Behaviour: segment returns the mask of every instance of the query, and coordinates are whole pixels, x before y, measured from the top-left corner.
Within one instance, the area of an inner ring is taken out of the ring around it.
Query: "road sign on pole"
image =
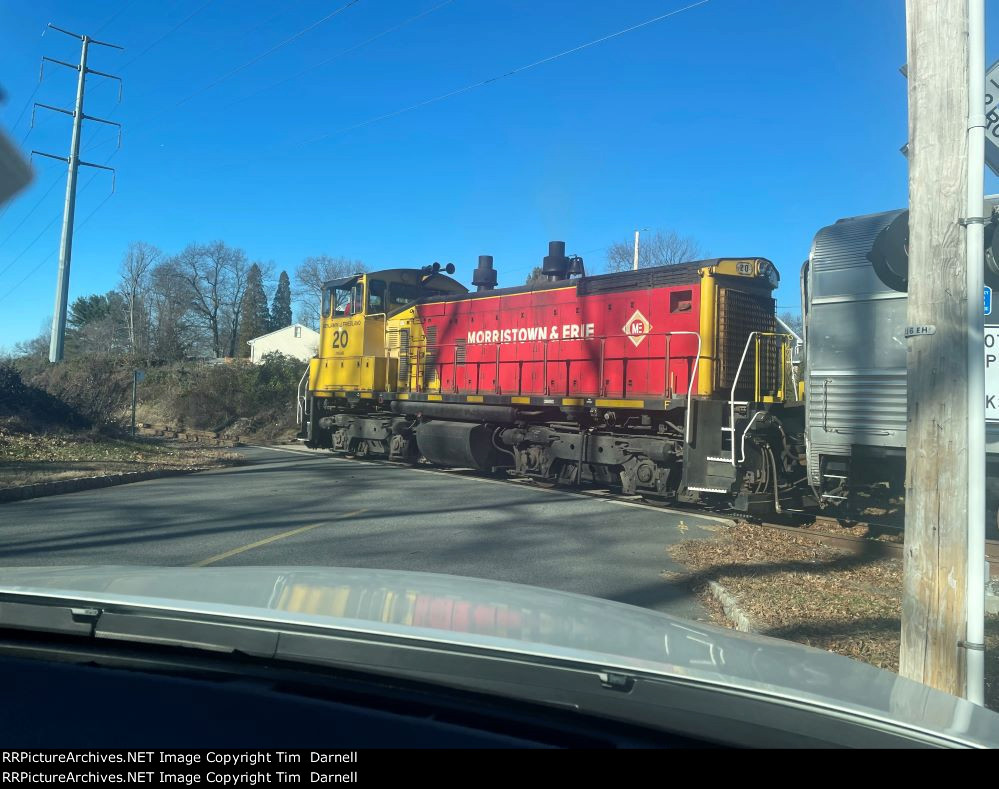
[[[986,137],[985,152],[986,163],[995,174],[999,176],[999,59],[986,71],[985,88]]]
[[[999,422],[999,326],[988,324],[985,328],[984,342],[985,348],[985,410],[987,422]]]
[[[131,434],[134,439],[136,432],[136,417],[137,395],[137,384],[145,379],[145,372],[142,370],[134,370],[133,375],[132,400],[131,417]]]

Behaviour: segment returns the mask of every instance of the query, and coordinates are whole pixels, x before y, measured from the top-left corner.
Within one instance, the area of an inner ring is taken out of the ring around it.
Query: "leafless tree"
[[[800,336],[803,334],[803,323],[801,315],[799,312],[789,311],[785,311],[778,316],[785,323],[795,332]]]
[[[147,304],[152,269],[162,257],[162,253],[155,247],[142,241],[133,241],[127,248],[121,264],[119,290],[126,302],[128,314],[129,347],[133,355],[146,351],[148,347],[149,310]]]
[[[306,258],[295,270],[294,279],[296,288],[294,294],[299,305],[298,321],[318,330],[322,299],[322,286],[327,281],[368,270],[362,261],[341,257],[332,257],[325,254]]]
[[[193,296],[189,285],[175,258],[160,261],[150,272],[150,289],[148,300],[152,333],[151,350],[157,358],[169,360],[181,360],[199,344],[190,319]]]
[[[229,247],[219,240],[205,245],[196,244],[188,245],[173,262],[191,291],[191,313],[195,321],[209,337],[212,351],[216,358],[234,354],[238,329],[239,313],[245,293],[249,264],[244,250]]]
[[[640,236],[639,253],[639,268],[671,265],[699,259],[704,254],[697,243],[692,237],[682,237],[673,231],[659,230]],[[606,269],[609,273],[632,269],[634,258],[634,242],[632,238],[624,241],[617,242],[609,246],[606,253],[607,263]]]

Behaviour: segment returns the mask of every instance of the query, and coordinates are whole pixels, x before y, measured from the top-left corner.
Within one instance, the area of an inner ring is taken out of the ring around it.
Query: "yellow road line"
[[[272,543],[276,541],[312,530],[329,523],[329,521],[314,524],[283,532],[272,536],[213,556],[190,565],[194,567],[203,567],[231,557],[238,554]],[[340,520],[364,513],[365,508],[345,514],[336,520]]]

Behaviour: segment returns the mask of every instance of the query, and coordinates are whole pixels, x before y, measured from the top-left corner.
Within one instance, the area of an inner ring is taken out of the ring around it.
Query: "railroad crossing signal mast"
[[[74,119],[69,156],[65,157],[34,150],[30,153],[65,161],[68,166],[67,184],[54,312],[50,342],[49,361],[53,363],[61,361],[63,357],[76,196],[78,170],[80,165],[109,170],[114,174],[114,168],[79,160],[80,137],[83,119],[115,126],[119,128],[118,143],[120,147],[121,124],[84,114],[84,96],[87,73],[118,80],[119,86],[119,102],[121,97],[121,78],[88,68],[87,63],[89,45],[93,44],[121,50],[122,47],[62,29],[50,23],[49,28],[78,39],[82,42],[80,61],[78,65],[43,56],[41,79],[46,61],[79,71],[75,107],[73,111],[36,102],[32,114],[32,126],[34,122],[35,110],[39,107],[69,115]]]

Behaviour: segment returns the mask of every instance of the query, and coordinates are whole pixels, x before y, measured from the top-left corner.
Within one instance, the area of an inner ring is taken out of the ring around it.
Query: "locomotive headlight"
[[[780,279],[779,273],[773,264],[765,261],[760,263],[760,275],[766,277],[771,287],[776,289],[779,285]]]

